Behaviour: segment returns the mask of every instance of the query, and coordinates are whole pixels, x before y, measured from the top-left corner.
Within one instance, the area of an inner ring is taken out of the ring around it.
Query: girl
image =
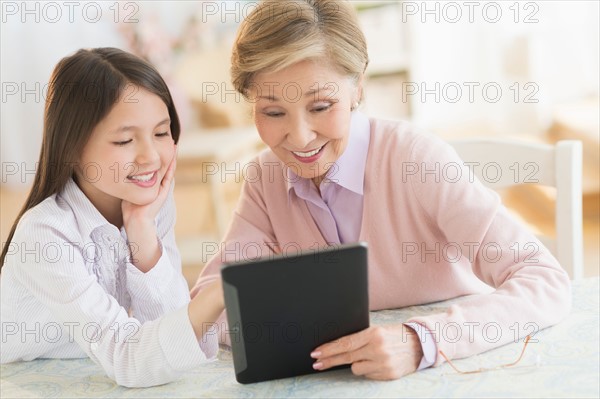
[[[180,134],[179,120],[166,84],[153,67],[139,58],[115,48],[99,48],[79,51],[59,62],[53,73],[45,108],[43,144],[33,186],[3,248],[1,258],[2,363],[40,358],[71,358],[88,356],[119,384],[130,387],[142,387],[166,383],[176,378],[184,371],[216,355],[219,344],[209,333],[208,327],[224,309],[220,282],[211,285],[203,295],[190,300],[174,238],[175,210],[172,191],[177,142]]]
[[[247,180],[221,252],[209,261],[192,292],[201,292],[219,276],[219,265],[225,261],[277,252],[291,244],[312,250],[332,244],[366,240],[369,246],[369,294],[371,310],[395,308],[471,295],[443,312],[384,327],[374,326],[314,349],[314,369],[320,370],[351,363],[353,373],[375,379],[395,379],[421,368],[440,365],[446,358],[464,358],[506,343],[535,329],[555,324],[567,314],[570,306],[570,284],[568,276],[548,250],[509,215],[496,194],[469,179],[470,172],[453,150],[438,138],[417,131],[406,122],[393,122],[364,117],[357,109],[362,97],[362,84],[368,61],[366,42],[351,5],[337,0],[276,0],[261,2],[242,22],[234,45],[231,70],[234,87],[252,103],[257,130],[269,149],[258,156],[262,179]],[[441,172],[448,165],[462,178],[447,179]],[[236,253],[235,248],[263,248],[262,253]],[[528,242],[539,248],[534,255],[522,250]]]

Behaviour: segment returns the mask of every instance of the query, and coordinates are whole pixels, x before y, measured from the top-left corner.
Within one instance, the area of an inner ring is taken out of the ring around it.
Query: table
[[[0,369],[0,398],[29,397],[79,397],[94,398],[117,397],[131,398],[162,397],[376,397],[600,397],[599,380],[599,277],[573,282],[573,309],[568,318],[559,324],[541,331],[535,336],[540,342],[529,345],[520,366],[472,375],[455,374],[448,364],[418,372],[395,381],[381,382],[354,377],[348,369],[247,385],[238,384],[234,377],[231,353],[221,349],[219,359],[189,372],[177,381],[161,386],[143,389],[129,389],[118,386],[103,373],[102,369],[88,359],[66,360],[41,360],[2,365]],[[466,369],[493,366],[513,361],[518,356],[523,343],[512,343],[480,355],[456,361],[457,366]],[[426,314],[437,311],[456,300],[440,303],[372,313],[372,324],[386,324],[403,320],[412,315]],[[541,364],[535,365],[537,359],[541,360]]]

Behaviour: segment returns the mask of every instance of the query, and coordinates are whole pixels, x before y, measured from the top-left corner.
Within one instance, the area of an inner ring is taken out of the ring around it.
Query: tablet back
[[[309,354],[319,345],[367,328],[369,324],[367,265],[367,251],[366,244],[340,245],[334,248],[291,256],[276,256],[249,262],[226,265],[221,269],[236,378],[239,383],[249,383],[316,372],[312,367],[314,361]]]

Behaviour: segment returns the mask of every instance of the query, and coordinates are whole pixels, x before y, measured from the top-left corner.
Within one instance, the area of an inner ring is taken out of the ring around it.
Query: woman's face
[[[123,94],[105,118],[95,127],[82,152],[76,172],[78,184],[89,199],[100,211],[108,209],[119,212],[122,199],[142,206],[155,200],[158,194],[161,182],[175,153],[175,147],[170,128],[170,119],[167,107],[158,96],[142,88],[135,87],[134,93],[128,92]]]
[[[254,116],[257,129],[263,142],[268,145],[281,161],[299,176],[314,179],[318,184],[333,164],[345,150],[349,135],[352,104],[360,99],[360,84],[356,85],[352,79],[337,72],[329,63],[307,60],[292,65],[277,72],[257,74],[252,82],[247,95],[254,104]]]

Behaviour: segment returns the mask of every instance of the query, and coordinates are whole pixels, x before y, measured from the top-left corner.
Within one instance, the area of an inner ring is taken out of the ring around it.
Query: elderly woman
[[[371,310],[397,308],[469,295],[442,313],[409,319],[390,326],[375,326],[319,347],[311,353],[315,369],[322,370],[349,363],[354,374],[376,379],[395,379],[419,369],[439,365],[447,359],[467,357],[507,343],[560,321],[570,309],[570,282],[568,276],[548,250],[507,213],[498,196],[474,179],[452,148],[437,137],[415,130],[410,124],[367,118],[358,111],[368,57],[365,39],[352,8],[346,2],[319,0],[261,2],[240,26],[233,50],[231,74],[235,87],[252,105],[257,132],[268,147],[256,160],[261,172],[244,183],[242,194],[220,252],[209,261],[192,292],[193,296],[218,277],[222,262],[279,252],[286,248],[312,248],[364,240],[369,246],[369,290]],[[224,331],[225,320],[222,315],[219,323]],[[538,250],[524,250],[525,243]]]

